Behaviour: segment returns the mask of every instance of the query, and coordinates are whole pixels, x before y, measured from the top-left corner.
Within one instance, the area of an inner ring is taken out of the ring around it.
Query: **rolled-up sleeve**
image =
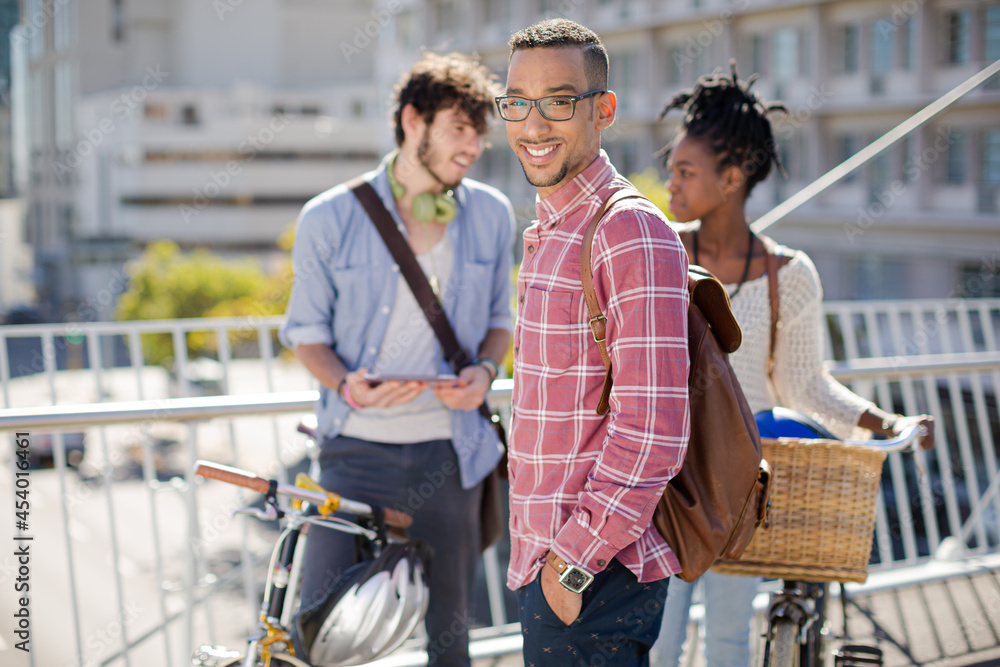
[[[607,218],[597,230],[593,252],[594,283],[600,305],[608,320],[607,339],[614,377],[608,433],[571,516],[557,535],[552,549],[569,561],[595,572],[603,569],[620,550],[638,540],[649,526],[656,504],[669,480],[677,473],[683,463],[689,435],[687,321],[687,258],[677,237],[660,218],[641,211],[627,210]]]
[[[330,270],[335,242],[323,232],[328,232],[333,226],[326,223],[330,215],[317,205],[306,206],[297,221],[295,241],[292,250],[293,285],[286,312],[286,320],[279,333],[282,343],[288,347],[312,344],[332,345],[334,341],[332,325],[335,299],[335,287]]]

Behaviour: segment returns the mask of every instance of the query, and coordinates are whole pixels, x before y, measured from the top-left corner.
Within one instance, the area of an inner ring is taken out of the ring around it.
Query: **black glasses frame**
[[[575,108],[578,101],[600,94],[607,92],[606,90],[594,90],[577,96],[561,95],[554,95],[536,99],[531,99],[519,96],[503,95],[495,97],[495,103],[497,107],[498,113],[503,120],[507,122],[520,122],[526,120],[530,113],[532,106],[536,108],[541,116],[546,120],[553,122],[561,122],[571,120],[575,115]],[[551,118],[543,111],[542,103],[554,99],[568,100],[571,104],[571,112],[568,118]],[[502,106],[502,101],[512,99],[520,100],[528,104],[528,106],[523,118],[512,119],[505,116]]]

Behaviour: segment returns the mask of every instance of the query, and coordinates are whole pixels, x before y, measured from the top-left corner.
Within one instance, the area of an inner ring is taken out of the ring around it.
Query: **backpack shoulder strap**
[[[646,198],[641,193],[630,188],[622,188],[611,195],[591,219],[584,233],[581,249],[580,270],[581,281],[589,315],[589,322],[594,339],[598,346],[606,371],[602,393],[597,408],[597,413],[601,415],[606,414],[610,407],[610,393],[612,385],[611,361],[606,344],[606,318],[600,308],[593,284],[592,255],[593,238],[598,224],[605,214],[619,201],[629,198]]]

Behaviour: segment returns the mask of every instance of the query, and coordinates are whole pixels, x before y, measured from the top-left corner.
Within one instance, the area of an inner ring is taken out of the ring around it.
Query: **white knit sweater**
[[[770,341],[770,302],[767,275],[746,282],[732,301],[733,312],[743,331],[743,341],[740,349],[729,357],[751,408],[755,412],[779,405],[810,415],[839,437],[851,437],[859,418],[873,403],[858,396],[832,378],[823,363],[824,345],[824,322],[822,312],[822,288],[818,274],[811,260],[802,251],[794,251],[792,259],[778,270],[779,312],[774,379],[777,391],[776,396],[767,376],[767,364]],[[726,285],[731,294],[736,285]]]

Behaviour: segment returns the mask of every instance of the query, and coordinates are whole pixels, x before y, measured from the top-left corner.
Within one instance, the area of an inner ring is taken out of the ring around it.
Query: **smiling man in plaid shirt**
[[[518,280],[518,316],[514,336],[514,384],[510,454],[512,552],[507,586],[518,591],[526,665],[643,665],[659,631],[668,577],[679,570],[676,558],[650,521],[659,496],[683,462],[688,439],[687,262],[683,247],[659,210],[645,199],[628,199],[614,206],[596,229],[592,261],[595,288],[602,311],[607,315],[607,345],[612,361],[614,383],[607,415],[595,412],[606,372],[591,331],[580,279],[581,242],[587,223],[614,191],[630,186],[600,149],[600,133],[614,122],[617,98],[607,88],[608,55],[596,34],[573,22],[554,18],[513,35],[506,91],[497,101],[511,147],[538,193],[537,222],[524,233],[525,253]]]

